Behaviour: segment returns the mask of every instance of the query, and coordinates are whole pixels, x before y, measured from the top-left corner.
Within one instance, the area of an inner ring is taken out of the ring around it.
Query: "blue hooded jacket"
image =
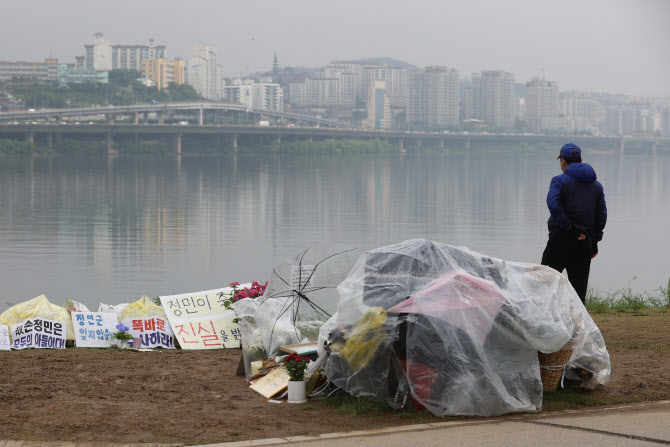
[[[552,178],[547,198],[547,204],[551,215],[548,221],[549,237],[568,228],[572,225],[583,231],[592,238],[593,243],[602,239],[607,217],[606,204],[602,185],[596,180],[597,176],[594,170],[588,163],[571,163],[562,174]]]

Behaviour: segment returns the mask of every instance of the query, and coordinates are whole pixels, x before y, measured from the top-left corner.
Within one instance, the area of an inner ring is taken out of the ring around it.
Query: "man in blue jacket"
[[[569,280],[584,304],[586,295],[591,261],[598,253],[597,243],[602,239],[607,217],[606,204],[602,185],[596,179],[596,173],[590,165],[582,163],[581,150],[576,144],[568,143],[563,146],[558,157],[563,174],[552,178],[547,198],[547,204],[551,215],[548,221],[549,239],[543,254],[541,263],[561,272],[566,268]]]

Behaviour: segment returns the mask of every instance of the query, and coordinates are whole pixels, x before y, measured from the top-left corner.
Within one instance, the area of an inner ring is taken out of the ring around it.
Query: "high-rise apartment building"
[[[39,82],[58,81],[58,59],[45,59],[44,62],[7,61],[0,61],[0,81],[10,80],[14,77],[28,79]]]
[[[479,84],[480,92],[479,96],[480,102],[479,106],[482,119],[487,123],[493,126],[508,129],[512,128],[514,124],[514,94],[513,90],[514,76],[510,73],[499,71],[482,71]]]
[[[258,110],[264,110],[280,112],[284,111],[284,104],[283,91],[279,84],[273,83],[271,78],[265,81],[267,82],[255,83],[252,87],[252,108]]]
[[[459,121],[459,82],[458,71],[447,67],[428,67],[423,71],[410,72],[408,76],[409,80],[406,114],[408,123],[415,124],[446,126],[457,126]]]
[[[355,79],[354,75],[346,73],[332,75],[335,77],[320,77],[313,79],[307,79],[301,83],[291,83],[289,86],[289,93],[291,104],[297,107],[325,107],[338,106],[353,107],[355,104]]]
[[[604,120],[605,108],[599,101],[584,94],[570,94],[563,99],[560,106],[562,113],[567,117],[567,130],[591,130],[600,129]]]
[[[609,107],[605,109],[604,134],[612,136],[629,136],[634,134],[635,130],[635,110],[632,108]]]
[[[186,69],[186,82],[192,86],[200,95],[207,99],[215,100],[219,100],[221,96],[220,92],[222,85],[221,67],[217,63],[217,50],[214,46],[201,43],[193,45],[192,52],[193,56],[188,61]]]
[[[272,82],[272,78],[262,78],[261,82],[257,83],[251,79],[235,79],[231,81],[229,85],[225,85],[222,92],[223,100],[230,103],[241,104],[249,108],[260,110],[276,111],[280,112],[284,110],[284,99],[283,90],[280,85]]]
[[[666,108],[662,110],[661,115],[661,131],[663,136],[666,137],[670,137],[670,108]]]
[[[167,88],[171,82],[179,85],[184,84],[185,73],[184,61],[180,60],[175,60],[173,61],[160,58],[158,59],[145,59],[142,63],[142,77],[149,79],[156,83],[158,90],[161,90]]]
[[[407,99],[407,82],[408,78],[407,69],[395,67],[390,67],[383,65],[363,65],[357,69],[358,85],[357,94],[359,98],[367,98],[369,94],[368,90],[374,81],[385,81],[387,93],[391,107],[405,107]]]
[[[391,122],[390,101],[386,91],[386,81],[373,81],[368,89],[367,117],[363,122],[363,126],[379,129],[391,129]]]
[[[538,132],[547,129],[558,129],[565,126],[565,119],[559,119],[559,112],[558,83],[544,80],[536,77],[525,85],[525,119],[531,131]]]
[[[663,116],[659,117],[657,111],[648,107],[618,106],[605,108],[605,117],[603,131],[605,135],[616,136],[652,136],[657,129],[656,125],[661,125]]]
[[[471,91],[468,96],[468,112],[465,117],[469,120],[473,118],[483,120],[487,125],[503,129],[511,129],[514,124],[514,117],[515,103],[513,87],[514,85],[514,76],[510,73],[502,71],[483,71],[479,74],[472,75],[472,84]]]
[[[85,53],[83,57],[77,58],[77,68],[92,70],[111,70],[116,69],[141,71],[142,67],[142,62],[146,59],[164,59],[166,56],[166,47],[163,45],[156,46],[153,39],[149,39],[149,45],[120,45],[114,44],[101,33],[95,33],[93,44],[89,44],[85,45]]]
[[[222,98],[224,102],[243,105],[249,108],[253,108],[253,89],[254,79],[234,79],[223,87]]]

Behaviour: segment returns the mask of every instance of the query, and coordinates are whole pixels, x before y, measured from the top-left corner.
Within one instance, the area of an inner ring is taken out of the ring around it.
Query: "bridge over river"
[[[33,124],[24,123],[0,125],[0,138],[9,138],[22,140],[50,147],[65,138],[77,140],[106,142],[108,152],[113,153],[115,141],[119,140],[139,142],[146,141],[160,141],[170,144],[176,154],[181,154],[182,139],[198,139],[211,142],[215,145],[227,144],[236,150],[240,141],[250,144],[279,144],[283,141],[320,141],[328,139],[359,139],[366,140],[377,139],[395,145],[400,148],[428,146],[440,148],[459,146],[470,148],[471,143],[482,143],[492,145],[517,145],[525,147],[543,143],[558,147],[568,141],[587,147],[594,144],[623,151],[626,142],[636,142],[646,144],[653,148],[660,144],[670,144],[670,138],[632,138],[581,136],[562,136],[503,134],[434,133],[325,128],[315,127],[285,127],[201,125],[131,124],[111,124],[107,123],[79,124]]]
[[[135,124],[139,124],[141,117],[155,116],[155,121],[163,125],[166,121],[184,119],[193,124],[202,125],[209,121],[214,121],[215,116],[224,114],[235,117],[239,122],[255,121],[267,119],[276,119],[301,125],[306,124],[323,127],[345,128],[360,127],[345,122],[292,112],[284,112],[264,110],[250,108],[240,104],[199,102],[185,103],[143,104],[123,106],[111,106],[61,109],[44,109],[28,111],[0,112],[0,122],[11,122],[23,120],[34,121],[47,120],[51,119],[59,122],[64,119],[85,120],[89,118],[102,116],[111,123],[118,118],[123,118]]]

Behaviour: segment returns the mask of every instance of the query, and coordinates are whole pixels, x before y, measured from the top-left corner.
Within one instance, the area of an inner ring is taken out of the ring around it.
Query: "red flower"
[[[239,282],[233,282],[229,283],[229,286],[232,287],[239,286]]]

